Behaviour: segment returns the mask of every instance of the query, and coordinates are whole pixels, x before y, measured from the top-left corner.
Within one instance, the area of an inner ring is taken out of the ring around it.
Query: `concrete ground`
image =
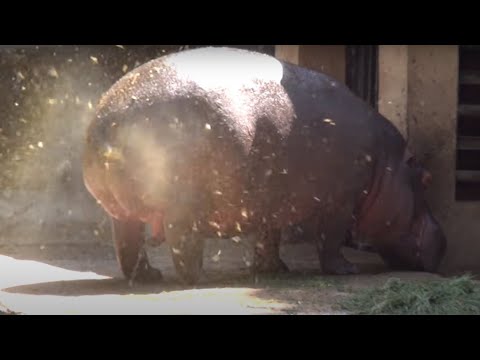
[[[205,273],[199,284],[193,288],[182,286],[178,281],[166,246],[148,249],[152,264],[161,269],[166,279],[163,283],[152,285],[131,285],[122,279],[112,246],[95,243],[77,245],[32,245],[0,246],[0,266],[2,273],[0,280],[0,313],[9,311],[24,314],[345,314],[336,305],[339,299],[353,289],[382,283],[392,276],[403,278],[437,277],[430,274],[406,273],[388,273],[379,258],[375,255],[346,250],[347,257],[359,264],[363,274],[354,276],[322,276],[318,270],[319,266],[314,246],[310,244],[287,244],[282,247],[282,256],[293,272],[287,275],[255,278],[249,273],[247,265],[251,258],[248,244],[239,245],[227,240],[210,240],[207,245],[205,256]]]

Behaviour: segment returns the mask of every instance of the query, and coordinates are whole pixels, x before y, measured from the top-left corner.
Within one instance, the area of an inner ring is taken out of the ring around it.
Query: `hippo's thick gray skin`
[[[356,272],[356,267],[345,259],[341,251],[347,229],[373,238],[376,249],[391,266],[404,269],[435,271],[445,251],[445,237],[427,207],[423,195],[428,174],[408,155],[405,141],[392,124],[349,91],[347,87],[325,75],[279,61],[269,56],[241,50],[221,48],[203,48],[165,56],[144,64],[123,77],[103,96],[96,110],[96,117],[89,126],[84,161],[84,177],[87,188],[112,217],[118,260],[126,277],[145,281],[161,279],[161,273],[150,266],[143,248],[145,223],[150,223],[157,237],[164,236],[171,249],[178,274],[188,283],[196,283],[201,272],[203,241],[208,236],[228,237],[255,232],[258,236],[255,255],[255,270],[260,271],[286,270],[278,251],[281,231],[292,225],[308,220],[313,227],[322,268],[325,273],[347,274]]]

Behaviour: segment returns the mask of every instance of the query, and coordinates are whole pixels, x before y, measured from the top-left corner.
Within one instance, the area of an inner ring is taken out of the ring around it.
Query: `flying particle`
[[[237,244],[241,242],[241,238],[238,236],[234,236],[233,238],[232,236],[232,241]]]
[[[212,257],[212,261],[214,262],[218,262],[220,260],[221,250],[219,250],[217,254]]]
[[[51,67],[48,71],[48,75],[52,77],[57,78],[59,77],[57,72],[55,68],[53,67]]]

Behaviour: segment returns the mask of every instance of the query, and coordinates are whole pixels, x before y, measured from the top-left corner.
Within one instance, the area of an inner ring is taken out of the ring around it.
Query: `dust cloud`
[[[110,241],[109,222],[105,214],[85,188],[82,175],[81,162],[85,130],[93,115],[99,97],[117,80],[129,71],[149,60],[179,49],[181,46],[129,46],[125,45],[81,46],[66,45],[62,46],[0,46],[0,144],[0,246],[23,244],[39,244],[102,241]]]

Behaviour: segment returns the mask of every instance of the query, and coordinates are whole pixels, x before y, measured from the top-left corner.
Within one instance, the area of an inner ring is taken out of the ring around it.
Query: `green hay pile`
[[[408,282],[393,278],[388,280],[383,286],[362,290],[350,296],[340,303],[341,308],[353,314],[364,315],[465,315],[480,314],[480,285],[468,275],[445,280],[416,281]]]

